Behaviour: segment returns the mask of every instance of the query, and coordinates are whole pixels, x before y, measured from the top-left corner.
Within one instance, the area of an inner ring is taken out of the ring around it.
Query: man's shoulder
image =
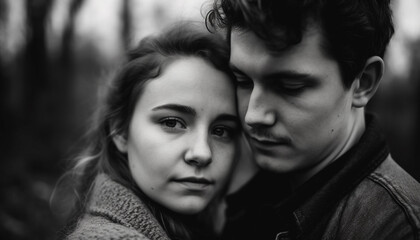
[[[362,181],[350,195],[348,200],[350,204],[354,201],[359,206],[363,208],[368,208],[372,211],[386,212],[391,213],[391,212],[403,214],[410,221],[417,224],[420,229],[420,183],[418,182],[395,162],[389,154],[386,160],[377,167],[366,179]]]
[[[394,161],[390,155],[389,155],[385,161],[374,171],[369,175],[366,181],[361,183],[367,185],[375,185],[374,189],[378,188],[381,193],[389,196],[392,201],[399,205],[403,209],[409,213],[413,212],[417,213],[416,217],[420,220],[420,183],[416,180],[408,173],[403,169]]]
[[[384,187],[389,188],[391,192],[404,192],[408,191],[412,192],[413,190],[419,193],[420,189],[420,183],[416,180],[408,173],[396,163],[390,155],[388,155],[387,159],[376,169],[372,173],[368,178],[373,181],[374,181]],[[418,199],[420,197],[417,193],[415,196],[410,196]],[[390,189],[394,187],[396,189]]]
[[[352,234],[364,234],[365,239],[379,239],[383,236],[415,236],[420,237],[420,184],[405,171],[389,156],[386,160],[357,186],[339,205],[335,215],[330,223],[336,227],[334,231],[341,232],[340,236],[356,237]],[[334,221],[340,224],[333,224]],[[372,238],[368,237],[372,234]]]
[[[105,218],[98,216],[94,216],[87,214],[79,221],[74,231],[66,238],[66,240],[87,239],[121,239],[144,240],[150,240],[146,236],[132,228],[127,227],[117,223],[111,221]]]

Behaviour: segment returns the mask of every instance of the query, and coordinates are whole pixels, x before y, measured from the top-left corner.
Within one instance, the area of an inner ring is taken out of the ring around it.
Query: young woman
[[[211,216],[206,214],[213,211],[211,207],[221,196],[229,179],[234,162],[236,146],[240,131],[236,110],[235,89],[228,66],[229,53],[223,41],[216,36],[186,25],[175,27],[157,36],[146,38],[140,42],[139,46],[128,54],[128,61],[124,64],[112,83],[89,145],[71,172],[76,177],[78,185],[76,189],[79,197],[75,216],[68,239],[197,239],[212,238]]]

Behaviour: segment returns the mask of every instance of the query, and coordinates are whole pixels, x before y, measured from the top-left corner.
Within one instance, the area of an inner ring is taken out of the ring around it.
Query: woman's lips
[[[184,186],[190,190],[202,190],[215,183],[214,182],[208,179],[199,177],[185,177],[183,178],[179,178],[173,179],[173,181],[180,184]]]

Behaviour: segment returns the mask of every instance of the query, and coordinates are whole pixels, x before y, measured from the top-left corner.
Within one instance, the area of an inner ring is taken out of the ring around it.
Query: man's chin
[[[293,163],[293,161],[281,159],[282,158],[277,158],[264,155],[256,153],[254,157],[257,164],[261,169],[273,172],[280,173],[288,173],[292,172],[296,170],[296,166]]]

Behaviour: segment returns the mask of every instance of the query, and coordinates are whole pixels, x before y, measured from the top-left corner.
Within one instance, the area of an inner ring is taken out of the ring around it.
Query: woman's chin
[[[203,211],[208,204],[208,201],[206,201],[199,199],[190,199],[187,201],[180,201],[176,204],[172,204],[169,206],[167,206],[170,210],[180,214],[189,215],[193,215]],[[175,201],[173,201],[173,203],[177,202]]]

